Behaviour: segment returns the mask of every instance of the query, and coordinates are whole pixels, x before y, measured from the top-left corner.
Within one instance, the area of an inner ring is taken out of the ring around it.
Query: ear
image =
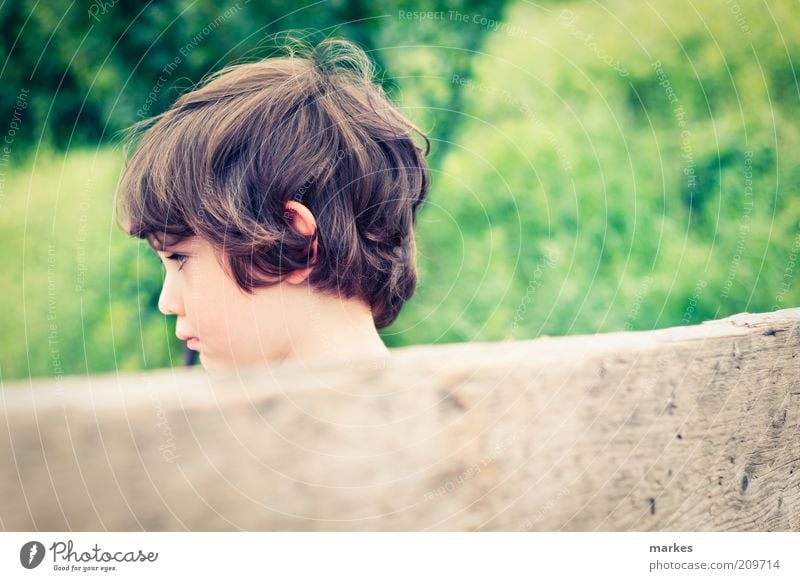
[[[316,221],[310,210],[302,204],[293,200],[288,200],[285,205],[285,216],[291,227],[300,233],[309,236],[313,235],[316,229]],[[285,280],[291,284],[299,284],[306,280],[312,270],[312,266],[307,268],[296,270],[288,274]],[[312,264],[316,259],[318,242],[315,240],[312,247],[312,255],[310,259]]]

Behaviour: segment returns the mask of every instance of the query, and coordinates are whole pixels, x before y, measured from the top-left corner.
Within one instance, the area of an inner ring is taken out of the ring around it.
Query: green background
[[[208,73],[228,64],[266,57],[285,31],[347,37],[364,46],[379,65],[380,80],[400,106],[432,139],[430,198],[418,217],[419,289],[393,326],[381,332],[388,346],[467,341],[494,341],[694,324],[744,311],[761,312],[798,305],[797,263],[800,246],[799,100],[800,24],[793,1],[701,1],[660,3],[528,2],[370,3],[324,2],[306,5],[255,1],[224,6],[214,2],[5,2],[0,9],[0,245],[4,255],[0,301],[0,380],[182,365],[183,349],[174,337],[174,319],[161,316],[156,307],[163,272],[157,257],[141,242],[126,237],[114,227],[112,208],[122,157],[118,132],[145,114],[155,114]],[[164,71],[179,56],[176,71]],[[154,92],[160,74],[166,81]]]

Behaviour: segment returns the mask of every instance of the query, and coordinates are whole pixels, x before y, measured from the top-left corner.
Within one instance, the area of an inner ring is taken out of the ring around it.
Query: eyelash
[[[170,260],[174,260],[179,262],[179,265],[178,270],[182,269],[188,257],[185,255],[174,253],[170,255],[166,257],[166,258]]]

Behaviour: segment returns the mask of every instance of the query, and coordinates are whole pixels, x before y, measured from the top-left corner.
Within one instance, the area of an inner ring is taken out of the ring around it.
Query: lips
[[[180,333],[176,332],[176,336],[182,341],[186,341],[186,347],[196,351],[200,351],[199,347],[200,343],[198,338]]]

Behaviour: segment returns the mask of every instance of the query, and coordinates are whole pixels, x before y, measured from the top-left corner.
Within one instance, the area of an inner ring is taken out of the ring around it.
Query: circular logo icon
[[[23,567],[30,569],[36,568],[42,561],[45,555],[45,548],[43,544],[37,541],[30,541],[23,545],[20,551],[20,561]]]

